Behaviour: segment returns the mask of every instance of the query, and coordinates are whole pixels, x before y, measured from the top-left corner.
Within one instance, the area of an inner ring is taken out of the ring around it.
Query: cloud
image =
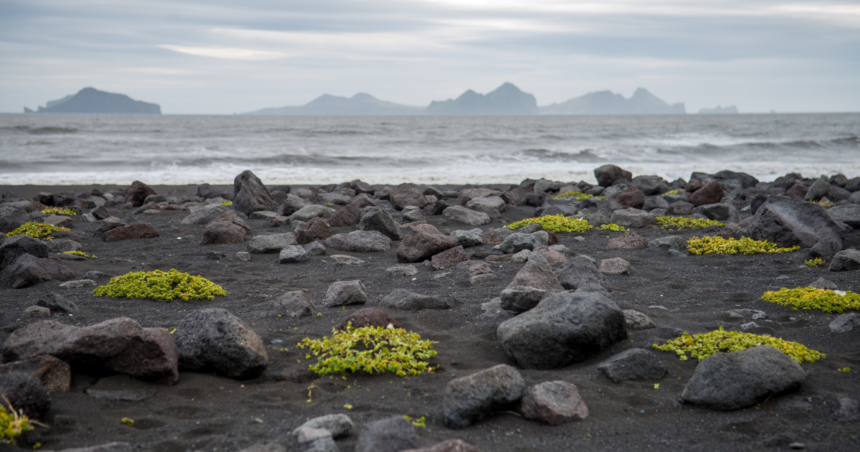
[[[158,47],[189,55],[232,60],[259,61],[272,60],[285,58],[288,56],[281,52],[263,50],[228,47],[198,47],[161,44],[156,47]]]

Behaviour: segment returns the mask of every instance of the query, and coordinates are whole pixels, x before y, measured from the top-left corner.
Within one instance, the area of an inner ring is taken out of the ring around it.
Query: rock
[[[359,229],[365,231],[378,231],[392,240],[401,240],[401,234],[399,230],[399,226],[389,213],[379,207],[372,206],[361,209],[362,215],[359,224]]]
[[[353,422],[346,414],[331,414],[311,419],[301,425],[292,432],[293,436],[296,436],[300,444],[305,443],[310,441],[302,441],[303,432],[311,429],[324,431],[333,438],[339,438],[349,435],[353,427]],[[309,436],[305,434],[305,437]]]
[[[633,174],[615,165],[604,165],[595,169],[594,172],[596,178],[599,185],[603,187],[608,187],[617,181],[622,179],[631,180]]]
[[[828,325],[832,333],[846,333],[852,331],[854,327],[860,325],[860,318],[854,313],[850,313],[846,314],[841,314]]]
[[[297,244],[295,233],[287,233],[257,235],[251,238],[247,245],[248,252],[253,254],[272,253],[279,253],[280,251],[288,246]]]
[[[298,245],[289,245],[280,251],[278,260],[278,264],[299,263],[306,262],[309,258],[304,248]]]
[[[412,184],[401,184],[390,191],[390,200],[393,207],[398,210],[403,210],[404,207],[409,206],[414,206],[420,209],[427,205],[428,203],[425,197],[417,187]]]
[[[525,418],[536,420],[551,425],[556,425],[585,419],[588,415],[588,409],[577,388],[574,384],[564,381],[546,381],[530,387],[525,391],[521,403],[521,410]]]
[[[420,262],[434,255],[451,248],[457,247],[458,243],[454,238],[443,234],[437,230],[434,226],[427,224],[420,224],[413,227],[409,233],[402,240],[397,251],[398,260],[402,262]]]
[[[477,228],[476,229],[466,230],[455,230],[450,234],[461,246],[465,248],[469,247],[480,246],[484,244],[482,237],[482,233],[481,229]]]
[[[612,382],[617,383],[624,381],[657,381],[663,378],[668,371],[659,358],[652,353],[646,350],[638,348],[634,348],[625,351],[613,356],[599,365],[597,369],[608,377]]]
[[[88,279],[82,279],[80,280],[75,280],[64,282],[59,285],[60,288],[72,289],[86,287],[95,287],[99,285],[96,281]]]
[[[341,208],[334,213],[331,218],[330,223],[331,227],[347,227],[359,224],[361,216],[361,212],[359,206],[354,202]]]
[[[29,217],[26,211],[9,206],[0,206],[0,233],[7,233],[12,231],[29,221]]]
[[[193,224],[204,225],[214,221],[223,214],[230,211],[230,209],[224,206],[214,205],[210,207],[206,207],[192,212],[180,222],[180,224],[187,225]]]
[[[12,411],[21,412],[29,418],[38,421],[45,421],[47,414],[51,407],[51,400],[47,390],[39,380],[23,372],[12,372],[0,376],[0,406],[4,407],[7,413]]]
[[[513,254],[526,249],[529,250],[548,245],[548,234],[544,231],[540,231],[533,233],[522,233],[518,232],[512,233],[505,238],[500,244],[493,248],[507,254]]]
[[[22,318],[30,318],[51,317],[51,310],[47,308],[38,306],[31,306],[24,310],[22,314]]]
[[[586,360],[608,347],[627,337],[626,322],[623,312],[602,290],[590,285],[572,292],[561,292],[545,298],[534,308],[501,324],[497,330],[497,337],[507,356],[523,368],[546,369],[555,369]]]
[[[528,258],[532,251],[526,249],[518,252],[510,256],[510,262],[515,263],[524,263],[528,261]]]
[[[228,243],[232,244],[239,243],[243,243],[246,236],[246,230],[237,225],[227,221],[218,221],[207,224],[201,239],[201,244],[223,244]]]
[[[483,232],[481,236],[483,243],[490,245],[496,245],[502,242],[494,229],[490,228]]]
[[[803,200],[808,190],[806,187],[799,183],[796,183],[790,187],[785,191],[785,195],[798,200]]]
[[[77,251],[81,249],[81,244],[75,241],[67,239],[54,239],[46,243],[49,253],[63,253],[69,251]]]
[[[245,262],[249,262],[251,259],[250,253],[243,251],[241,251],[236,253],[236,257],[241,261]]]
[[[860,251],[853,249],[847,249],[835,254],[829,268],[830,271],[851,271],[860,269]]]
[[[586,286],[595,284],[600,285],[608,290],[609,289],[608,282],[605,275],[601,274],[593,261],[589,258],[582,256],[576,256],[567,262],[557,265],[554,269],[554,273],[557,279],[564,289],[569,290],[574,290]]]
[[[842,244],[833,238],[824,238],[816,243],[807,253],[810,258],[820,258],[826,260],[830,260],[842,249]]]
[[[111,229],[104,234],[104,240],[107,242],[113,242],[130,239],[149,238],[156,238],[160,236],[159,232],[148,222],[138,222],[127,225]]]
[[[389,250],[391,246],[391,239],[377,231],[353,231],[346,234],[336,234],[322,242],[326,247],[349,252],[380,252]]]
[[[546,247],[544,246],[535,248],[534,251],[542,255],[547,261],[551,266],[558,263],[567,262],[568,258],[563,254],[555,249],[553,248],[560,246],[566,248],[564,245],[553,245],[553,247]]]
[[[138,322],[128,318],[120,317],[82,328],[48,320],[34,323],[13,332],[3,345],[2,357],[4,362],[23,360],[41,355],[51,355],[69,364],[72,368],[91,369],[105,368],[119,373],[128,374],[140,379],[166,384],[175,384],[178,380],[177,358],[178,352],[171,335],[163,328],[142,328]]]
[[[642,209],[650,212],[656,209],[662,209],[669,210],[670,206],[669,202],[662,196],[651,196],[646,199]]]
[[[308,256],[325,255],[327,251],[325,246],[321,243],[316,241],[310,243],[303,246]]]
[[[51,225],[59,227],[72,228],[74,225],[74,221],[70,217],[62,215],[56,215],[52,214],[42,220],[43,223],[51,224]]]
[[[648,245],[648,241],[634,232],[635,231],[628,230],[623,235],[610,239],[607,244],[607,249],[645,249]]]
[[[729,219],[732,213],[732,208],[727,204],[715,203],[717,204],[707,204],[695,207],[692,213],[703,215],[712,220],[723,221]]]
[[[333,283],[328,287],[323,304],[325,307],[335,307],[356,304],[363,304],[367,302],[367,290],[360,280],[353,280],[349,281],[337,281]]]
[[[670,204],[667,209],[667,215],[691,215],[695,206],[688,202],[682,201],[678,201]]]
[[[133,452],[134,450],[130,444],[125,442],[113,442],[104,444],[88,447],[64,449],[58,452]]]
[[[448,428],[457,429],[466,427],[490,415],[493,410],[498,409],[515,402],[523,396],[525,389],[525,381],[516,369],[508,365],[501,364],[472,374],[449,381],[445,390],[443,404],[445,423]]]
[[[714,354],[698,364],[692,376],[680,396],[685,402],[716,410],[736,410],[751,406],[773,396],[799,389],[806,377],[806,373],[799,364],[785,354],[770,346],[759,346],[736,352]]]
[[[234,178],[233,191],[233,209],[250,216],[253,212],[262,211],[278,211],[278,205],[260,179],[249,170],[245,170]]]
[[[59,294],[55,293],[48,293],[40,296],[39,301],[35,304],[38,306],[42,306],[47,308],[54,312],[74,313],[78,311],[78,307],[74,302]]]
[[[47,391],[52,393],[57,392],[68,392],[70,388],[71,377],[70,366],[64,362],[50,355],[43,355],[34,357],[24,360],[0,364],[0,375],[5,375],[14,372],[21,372],[39,380]]]
[[[834,290],[838,290],[838,286],[834,283],[823,278],[824,277],[819,277],[817,280],[807,286],[819,289]]]
[[[344,320],[334,327],[338,330],[344,330],[349,322],[355,328],[359,328],[368,326],[385,328],[391,325],[395,328],[399,328],[399,323],[386,312],[380,309],[372,307],[360,309],[352,313]]]
[[[750,237],[757,240],[767,240],[781,247],[789,247],[797,245],[806,248],[811,247],[821,240],[827,238],[836,240],[841,246],[844,233],[843,226],[835,221],[827,212],[825,208],[819,205],[785,197],[770,197],[758,210],[750,222],[749,231]]]
[[[366,263],[365,261],[356,257],[347,255],[332,255],[330,256],[336,263],[346,265],[360,265]]]
[[[67,267],[50,259],[37,258],[29,254],[22,254],[10,264],[5,266],[0,274],[0,285],[15,289],[25,288],[41,282],[53,280],[66,281],[74,279],[75,275],[73,271]]]
[[[563,290],[562,286],[559,282],[554,273],[552,268],[543,256],[539,253],[531,253],[526,264],[515,276],[511,282],[507,287],[512,288],[518,286],[526,286],[544,290]]]
[[[268,315],[271,316],[296,318],[309,316],[313,314],[314,306],[308,297],[307,293],[301,290],[287,292],[281,295],[268,305]]]
[[[553,291],[526,286],[509,286],[501,292],[500,297],[501,301],[500,308],[517,313],[525,312],[535,307],[543,298],[558,291]]]
[[[624,310],[623,312],[628,331],[636,331],[656,328],[656,326],[652,320],[648,316],[641,312],[634,310]]]
[[[421,210],[414,208],[409,208],[403,209],[402,218],[404,222],[418,222],[424,220],[424,216]]]
[[[648,212],[641,210],[628,208],[613,211],[610,218],[610,222],[629,228],[642,228],[651,225],[656,224],[656,216]]]
[[[455,266],[460,263],[468,260],[468,259],[462,246],[455,246],[457,247],[450,248],[442,252],[433,255],[431,259],[431,267],[435,270],[439,270]]]
[[[391,277],[414,276],[418,274],[418,269],[413,265],[396,265],[386,268],[386,273]]]
[[[470,209],[460,206],[451,206],[443,210],[443,215],[450,220],[475,226],[478,226],[490,223],[491,219],[486,213]]]
[[[639,209],[643,208],[645,203],[645,196],[636,186],[630,186],[624,191],[614,197],[614,201],[625,207]]]
[[[124,202],[131,203],[133,207],[139,207],[144,204],[147,196],[157,194],[151,187],[140,181],[134,181],[126,192]]]
[[[303,199],[293,194],[288,194],[281,202],[276,212],[278,216],[285,216],[287,217],[298,211],[302,208],[308,205]]]
[[[278,216],[276,212],[272,211],[257,211],[248,215],[249,220],[261,220],[268,221],[274,219]]]
[[[498,213],[506,211],[506,203],[500,196],[492,196],[486,197],[474,198],[466,203],[465,207],[474,211],[482,212],[491,217],[498,217]]]
[[[829,181],[826,177],[822,177],[814,182],[808,189],[804,196],[804,200],[809,201],[817,201],[829,195],[831,187]]]
[[[622,258],[611,258],[601,260],[598,270],[599,272],[603,273],[619,275],[630,275],[631,267],[630,263]]]
[[[675,250],[681,252],[685,252],[687,247],[687,241],[679,236],[668,236],[664,237],[661,237],[648,242],[647,249],[654,251],[664,251]]]
[[[482,452],[478,448],[460,439],[450,439],[441,442],[429,447],[418,449],[409,449],[401,452]]]
[[[196,371],[213,370],[229,378],[240,379],[254,378],[262,374],[268,364],[268,357],[261,339],[248,325],[225,309],[215,308],[206,308],[192,312],[180,322],[173,337],[179,350],[179,365],[183,370]]]
[[[50,255],[48,246],[44,241],[24,235],[15,235],[8,238],[0,244],[0,269],[3,269],[14,262],[19,257],[23,255],[28,254],[38,258],[46,258]]]
[[[402,416],[398,415],[369,423],[365,427],[360,433],[357,444],[355,448],[355,452],[396,452],[417,447],[418,441],[414,426]]]
[[[697,207],[702,205],[719,203],[725,195],[722,187],[717,180],[712,180],[704,185],[699,189],[687,195],[690,203]]]
[[[834,220],[844,223],[854,228],[860,228],[860,205],[854,204],[848,204],[830,208],[827,212]]]
[[[403,289],[395,289],[388,295],[383,298],[380,304],[383,308],[402,310],[418,311],[429,309],[450,309],[456,306],[456,300],[451,295],[422,295]]]
[[[292,223],[300,221],[307,222],[314,218],[331,218],[335,210],[328,207],[319,205],[308,205],[290,215],[290,222]]]

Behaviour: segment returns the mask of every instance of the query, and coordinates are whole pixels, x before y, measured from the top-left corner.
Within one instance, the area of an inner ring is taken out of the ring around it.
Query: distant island
[[[670,105],[653,95],[645,89],[639,87],[630,99],[626,99],[620,94],[616,94],[609,91],[594,92],[562,102],[539,108],[540,114],[553,115],[680,115],[687,114],[683,102]]]
[[[325,94],[302,106],[291,106],[275,108],[268,108],[246,113],[244,115],[282,115],[286,116],[297,115],[313,115],[324,116],[328,115],[349,116],[383,116],[416,115],[424,114],[424,108],[403,105],[380,100],[366,93],[359,93],[350,98]]]
[[[715,108],[711,109],[704,108],[699,110],[696,114],[703,115],[735,115],[740,114],[735,106],[721,107],[719,105]]]
[[[126,114],[161,115],[160,105],[134,100],[123,94],[110,93],[101,91],[88,87],[73,95],[68,95],[61,99],[47,102],[45,107],[38,107],[36,112],[24,106],[24,113],[31,114]]]
[[[457,98],[443,101],[434,101],[426,108],[426,113],[430,115],[448,115],[452,116],[473,115],[489,116],[494,115],[535,115],[539,113],[535,97],[531,94],[525,93],[511,83],[505,83],[497,89],[485,95],[479,94],[472,90],[468,90]]]

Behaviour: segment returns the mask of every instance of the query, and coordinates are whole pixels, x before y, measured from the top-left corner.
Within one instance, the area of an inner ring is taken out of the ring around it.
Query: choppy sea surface
[[[692,171],[741,170],[766,181],[793,171],[808,177],[841,173],[851,177],[860,176],[860,113],[836,114],[777,114],[722,116],[540,116],[518,117],[297,117],[50,115],[0,115],[0,184],[74,185],[79,184],[127,184],[136,179],[151,184],[231,184],[236,174],[249,168],[267,184],[325,184],[359,179],[376,185],[406,182],[446,184],[517,183],[526,178],[542,178],[564,181],[594,181],[593,168],[611,162],[639,175],[654,174],[670,180],[680,177],[688,180]]]

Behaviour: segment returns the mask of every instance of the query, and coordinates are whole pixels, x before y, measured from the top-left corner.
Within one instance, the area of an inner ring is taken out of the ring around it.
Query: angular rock
[[[398,415],[369,423],[365,427],[360,433],[357,444],[355,448],[355,452],[396,452],[417,447],[418,441],[414,426],[402,416]]]
[[[268,315],[271,316],[296,318],[309,316],[313,314],[314,305],[308,297],[307,293],[301,290],[287,292],[281,295],[269,304],[268,309]]]
[[[290,215],[290,222],[293,223],[300,221],[307,222],[316,217],[323,218],[331,218],[335,211],[328,207],[320,205],[308,205]]]
[[[304,207],[308,205],[303,199],[293,194],[288,194],[281,202],[276,212],[278,216],[290,216]]]
[[[513,254],[525,250],[533,250],[536,248],[548,245],[549,237],[545,230],[532,233],[528,233],[514,232],[509,235],[498,245],[493,248],[507,254]]]
[[[15,289],[25,288],[41,282],[53,280],[66,281],[74,279],[75,275],[73,271],[64,265],[49,259],[38,258],[28,254],[23,254],[0,271],[0,285]]]
[[[282,249],[279,254],[278,260],[278,264],[299,263],[306,262],[309,258],[307,253],[303,247],[298,245],[289,245]]]
[[[822,177],[814,182],[808,189],[804,196],[804,200],[811,201],[817,201],[829,195],[831,187],[829,181],[826,177]]]
[[[233,209],[250,216],[253,212],[260,211],[278,211],[278,205],[262,182],[254,173],[249,170],[245,170],[234,178],[233,191]]]
[[[835,254],[829,268],[830,271],[851,271],[860,269],[860,251],[850,248]]]
[[[367,294],[367,290],[360,280],[353,280],[349,281],[337,281],[333,283],[328,287],[323,304],[325,307],[335,307],[356,304],[362,304],[366,303],[368,298]]]
[[[204,225],[216,220],[219,216],[231,210],[225,206],[215,205],[210,207],[206,207],[192,212],[188,216],[181,220],[180,224],[186,225],[195,224]]]
[[[449,439],[436,444],[432,446],[419,449],[409,449],[401,452],[482,452],[478,448],[460,439]]]
[[[388,212],[378,207],[371,206],[366,207],[361,210],[362,215],[359,224],[359,229],[365,231],[378,231],[392,240],[401,240],[401,234],[398,225]]]
[[[750,237],[757,240],[767,240],[781,247],[789,247],[798,245],[807,249],[823,239],[835,239],[841,246],[844,233],[843,226],[835,221],[827,212],[825,208],[820,205],[784,197],[770,197],[758,210],[750,223],[749,229]]]
[[[110,230],[105,233],[104,238],[105,242],[113,242],[130,239],[151,238],[161,237],[159,233],[149,222],[137,222],[128,225],[115,228]]]
[[[506,209],[506,203],[500,196],[492,196],[490,197],[485,197],[475,198],[469,201],[465,205],[465,207],[472,210],[485,213],[492,217],[494,214],[497,218],[499,212],[504,212]]]
[[[12,231],[29,221],[29,217],[26,211],[9,206],[0,206],[0,233],[7,233]]]
[[[844,223],[854,228],[860,228],[860,205],[854,204],[836,206],[831,208],[826,212],[835,220]]]
[[[64,282],[59,285],[60,288],[72,289],[86,287],[95,287],[99,285],[96,281],[88,279],[82,279],[80,280],[75,280]]]
[[[55,226],[60,227],[70,228],[74,226],[74,221],[70,217],[62,215],[56,215],[52,214],[42,220],[42,222]]]
[[[307,421],[293,431],[293,435],[298,437],[301,436],[301,431],[307,429],[318,429],[323,430],[333,438],[338,438],[348,436],[353,427],[353,422],[346,414],[332,414],[314,418]],[[299,440],[300,444],[303,441]]]
[[[712,220],[723,221],[729,219],[732,213],[732,208],[727,204],[718,203],[714,204],[707,204],[695,207],[693,210],[693,214],[701,214]]]
[[[488,214],[460,206],[451,206],[443,210],[443,215],[447,218],[451,220],[467,224],[474,226],[478,226],[490,223],[491,220]]]
[[[360,309],[352,313],[344,320],[334,327],[338,330],[345,330],[348,323],[355,328],[360,328],[369,326],[386,328],[391,324],[395,329],[400,327],[397,321],[386,312],[380,309],[372,307]]]
[[[312,242],[303,246],[308,256],[325,255],[327,250],[323,244],[319,242]]]
[[[554,273],[557,279],[564,289],[569,290],[573,290],[590,285],[599,285],[609,290],[607,277],[600,273],[593,260],[583,256],[576,256],[568,261],[554,267]]]
[[[403,289],[395,289],[388,295],[383,298],[380,304],[383,308],[402,310],[418,311],[429,309],[450,309],[456,306],[456,300],[451,295],[422,295]]]
[[[413,206],[404,209],[402,214],[402,218],[404,222],[418,222],[424,220],[424,216],[421,210],[416,208],[412,208]]]
[[[48,293],[42,295],[36,305],[48,308],[52,311],[55,312],[74,313],[78,311],[78,306],[71,300],[57,293]]]
[[[63,253],[69,251],[77,251],[81,249],[82,245],[75,241],[67,239],[55,239],[46,243],[49,253]]]
[[[666,251],[673,250],[681,252],[686,251],[687,245],[687,241],[679,236],[667,236],[661,237],[648,242],[647,249],[654,251]]]
[[[657,209],[664,209],[668,210],[670,208],[670,204],[666,198],[662,196],[651,196],[646,199],[642,209],[650,212],[651,211]]]
[[[45,421],[47,414],[51,407],[51,400],[48,392],[39,380],[22,372],[12,372],[0,376],[0,406],[4,407],[7,414],[13,411],[21,412],[29,418],[38,421]]]
[[[642,228],[651,225],[656,224],[656,216],[648,212],[641,210],[628,208],[613,211],[610,218],[610,222],[629,228]]]
[[[656,328],[656,326],[652,320],[648,316],[641,312],[634,310],[625,310],[623,311],[628,331],[636,331]]]
[[[460,263],[468,260],[468,259],[462,246],[457,246],[431,256],[431,267],[435,270],[439,270],[455,266]]]
[[[484,243],[490,245],[496,245],[501,243],[501,241],[494,229],[490,228],[485,231],[481,234],[481,238]]]
[[[603,187],[608,187],[617,181],[622,179],[631,180],[632,178],[632,173],[621,168],[615,165],[604,165],[597,168],[594,171],[595,176],[599,185]]]
[[[535,307],[543,298],[558,291],[553,291],[526,286],[509,286],[501,292],[500,297],[501,302],[499,306],[503,309],[517,313],[525,312]]]
[[[531,253],[526,264],[515,276],[511,282],[507,287],[511,288],[519,286],[526,286],[544,290],[564,290],[554,273],[552,268],[543,256],[539,253]]]
[[[807,286],[819,289],[834,290],[838,290],[838,286],[834,283],[823,278],[824,277],[819,277],[817,280]]]
[[[434,255],[451,248],[457,247],[458,243],[454,238],[443,234],[437,230],[434,226],[427,224],[420,224],[413,227],[409,233],[402,240],[397,251],[398,260],[402,262],[420,262]]]
[[[448,428],[457,429],[466,427],[488,416],[495,409],[502,408],[517,401],[523,396],[525,389],[525,381],[519,372],[511,366],[502,364],[462,377],[449,381],[445,390],[443,404],[445,423]]]
[[[386,273],[391,277],[414,276],[418,274],[417,268],[413,265],[409,265],[399,264],[401,265],[396,265],[386,268]]]
[[[692,376],[680,396],[685,402],[717,410],[736,410],[751,406],[768,398],[798,389],[806,379],[806,373],[800,365],[785,354],[770,346],[759,346],[736,352],[714,354],[698,364]]]
[[[24,235],[15,235],[8,238],[0,244],[0,270],[11,264],[22,255],[28,254],[38,258],[46,258],[50,255],[48,246],[44,241]]]
[[[588,409],[577,388],[574,384],[564,381],[546,381],[528,388],[525,392],[521,401],[521,410],[525,418],[539,421],[551,425],[555,425],[582,420],[588,416]]]
[[[625,207],[639,209],[643,208],[645,203],[645,196],[636,186],[631,186],[614,197],[614,201]]]
[[[670,204],[667,209],[667,215],[691,215],[695,206],[688,202],[682,201],[678,201]]]
[[[620,275],[630,275],[631,267],[630,263],[622,258],[611,258],[601,260],[598,271],[602,273]]]
[[[832,238],[824,238],[815,244],[807,253],[810,258],[820,258],[826,260],[830,260],[840,251],[842,246],[840,242]]]
[[[262,374],[268,364],[269,360],[262,341],[259,337],[248,325],[225,309],[215,308],[206,308],[192,312],[181,321],[173,336],[179,351],[179,365],[183,370],[198,371],[213,370],[229,378],[240,379],[254,378]]]
[[[535,248],[534,251],[542,255],[547,261],[551,266],[560,263],[568,261],[568,258],[562,253],[553,248],[559,246],[564,247],[564,245],[553,245],[553,247],[546,247],[544,246]]]
[[[450,234],[463,248],[470,247],[479,246],[484,244],[482,237],[482,233],[481,229],[477,228],[476,229],[466,230],[455,230]]]
[[[208,244],[243,243],[247,233],[243,228],[229,221],[217,221],[208,224],[205,228],[201,240],[201,244]]]
[[[648,241],[631,230],[627,230],[623,235],[610,239],[607,244],[607,249],[645,249],[648,245]]]
[[[391,246],[391,239],[377,231],[355,231],[345,234],[336,234],[322,242],[326,247],[338,250],[352,252],[380,252],[389,250]]]
[[[803,200],[808,190],[809,189],[800,183],[796,183],[790,187],[785,191],[785,195],[798,200]]]
[[[657,381],[663,378],[668,371],[659,358],[653,353],[643,349],[637,348],[633,348],[625,351],[613,356],[599,365],[597,369],[604,374],[614,383],[619,383],[623,381]]]
[[[846,314],[840,314],[837,318],[830,322],[829,327],[832,333],[846,333],[852,331],[854,327],[860,325],[860,318],[854,312]]]
[[[722,187],[717,180],[712,180],[704,185],[699,189],[687,195],[690,203],[697,207],[702,205],[719,203],[725,195]]]
[[[268,253],[279,253],[280,251],[288,246],[297,244],[295,233],[287,233],[258,235],[251,238],[247,245],[247,249],[249,253],[257,254]]]
[[[528,261],[528,258],[532,251],[525,249],[514,254],[510,256],[510,262],[515,263],[524,263]]]
[[[360,223],[361,213],[359,206],[354,202],[341,208],[334,213],[331,218],[330,223],[331,227],[343,227],[354,226]]]
[[[344,255],[332,255],[330,256],[336,263],[346,265],[359,265],[364,264],[367,262],[354,256]]]
[[[139,207],[144,204],[146,198],[151,195],[155,195],[156,193],[151,187],[140,181],[134,181],[126,192],[124,203],[131,203],[133,207]]]
[[[51,393],[58,392],[67,392],[70,390],[71,376],[70,366],[66,363],[50,355],[42,355],[23,360],[0,364],[0,375],[5,375],[14,372],[21,372],[39,380],[46,390]]]
[[[417,187],[412,184],[401,184],[391,190],[390,195],[390,200],[393,207],[398,210],[403,210],[404,207],[409,206],[414,206],[420,209],[427,205],[428,203],[425,197]]]

